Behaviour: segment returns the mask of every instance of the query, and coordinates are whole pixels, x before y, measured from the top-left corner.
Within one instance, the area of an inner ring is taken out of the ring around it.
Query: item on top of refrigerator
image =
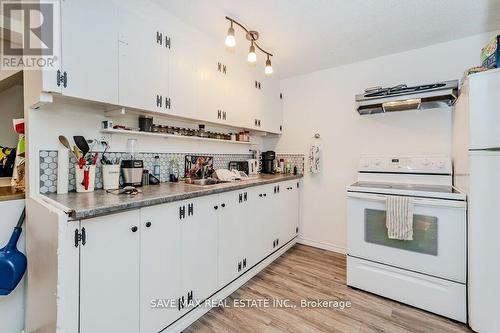
[[[499,67],[500,57],[500,35],[496,35],[481,51],[481,65],[486,68],[490,69]]]
[[[468,77],[468,76],[476,73],[483,72],[488,70],[488,68],[480,66],[476,66],[468,69],[464,72],[464,78]]]

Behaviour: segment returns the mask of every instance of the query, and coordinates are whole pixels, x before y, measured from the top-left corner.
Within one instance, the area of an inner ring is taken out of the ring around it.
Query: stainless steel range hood
[[[360,115],[412,110],[419,110],[432,109],[452,106],[455,102],[458,96],[458,80],[437,83],[411,87],[405,85],[401,85],[391,88],[378,88],[367,89],[364,94],[360,94],[356,95],[356,108]]]

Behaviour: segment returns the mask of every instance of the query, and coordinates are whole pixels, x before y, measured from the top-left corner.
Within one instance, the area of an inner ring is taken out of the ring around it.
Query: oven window
[[[365,242],[372,243],[415,252],[437,256],[438,252],[438,218],[433,216],[417,215],[413,215],[413,241],[389,239],[387,235],[386,220],[386,212],[382,210],[369,209],[365,209]]]

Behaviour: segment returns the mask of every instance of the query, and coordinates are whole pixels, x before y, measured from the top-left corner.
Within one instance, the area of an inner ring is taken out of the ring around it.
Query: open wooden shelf
[[[230,144],[251,145],[255,145],[258,143],[252,142],[247,142],[227,140],[207,138],[203,138],[194,136],[185,136],[162,133],[147,132],[130,130],[110,129],[102,129],[101,133],[113,134],[130,135],[146,136],[164,138],[172,139],[189,140],[199,141],[214,142],[226,143]]]

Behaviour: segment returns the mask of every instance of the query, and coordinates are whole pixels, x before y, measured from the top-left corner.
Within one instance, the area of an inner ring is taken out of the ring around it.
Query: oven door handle
[[[422,198],[414,197],[413,200],[414,205],[429,206],[441,207],[460,208],[466,208],[466,202],[464,201],[445,199],[438,199]],[[348,198],[354,198],[366,200],[385,202],[388,195],[371,194],[359,192],[348,192]]]

